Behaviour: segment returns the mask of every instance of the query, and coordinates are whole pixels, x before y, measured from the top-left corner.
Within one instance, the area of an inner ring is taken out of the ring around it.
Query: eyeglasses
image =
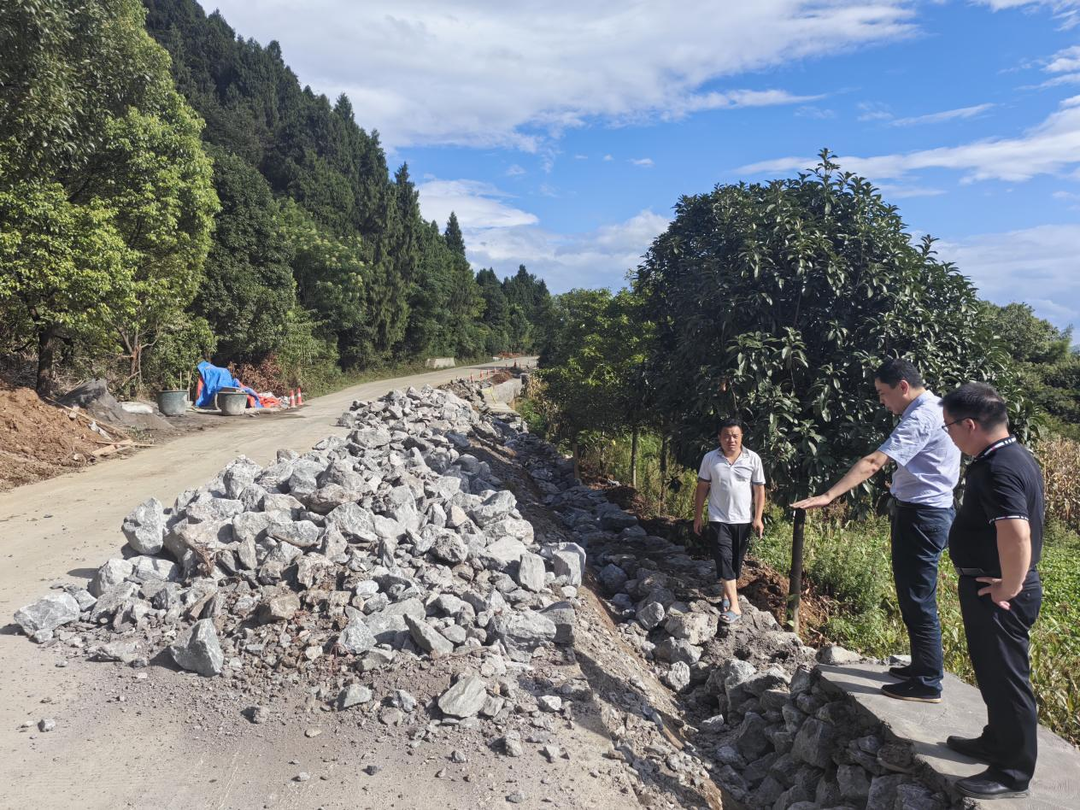
[[[947,432],[949,427],[950,427],[961,422],[966,421],[967,417],[966,418],[962,418],[942,425],[942,430]]]

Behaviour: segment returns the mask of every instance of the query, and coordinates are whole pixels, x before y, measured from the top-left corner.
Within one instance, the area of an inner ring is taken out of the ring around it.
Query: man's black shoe
[[[1010,787],[1000,782],[996,774],[991,769],[957,781],[954,786],[962,794],[973,799],[988,800],[1025,797],[1029,795],[1028,787],[1018,788]]]
[[[888,674],[897,678],[906,679],[911,677],[913,673],[913,669],[911,664],[904,665],[900,665],[889,667]]]
[[[911,680],[907,680],[896,684],[887,684],[881,687],[881,692],[890,697],[897,699],[918,702],[941,703],[941,691],[925,687]]]
[[[946,742],[946,746],[952,750],[979,761],[990,763],[992,759],[991,751],[982,738],[965,738],[953,735],[947,738]]]

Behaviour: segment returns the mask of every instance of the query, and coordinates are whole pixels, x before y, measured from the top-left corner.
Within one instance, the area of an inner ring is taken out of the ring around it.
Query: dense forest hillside
[[[407,164],[391,175],[377,131],[360,127],[348,97],[331,100],[300,84],[275,41],[264,45],[238,35],[217,12],[209,15],[193,0],[94,0],[75,8],[59,0],[6,5],[0,23],[0,215],[7,235],[1,249],[12,274],[0,288],[4,350],[38,359],[38,389],[50,389],[56,369],[106,374],[126,390],[169,384],[201,358],[267,368],[282,378],[368,367],[434,355],[466,356],[537,349],[550,317],[551,297],[544,283],[523,268],[500,282],[493,269],[474,274],[456,216],[442,224],[424,220]],[[43,238],[66,228],[72,238]]]

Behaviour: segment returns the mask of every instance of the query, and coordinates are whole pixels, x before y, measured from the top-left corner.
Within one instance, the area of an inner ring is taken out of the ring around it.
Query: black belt
[[[956,572],[959,576],[976,577],[984,577],[1001,578],[1001,572],[989,572],[980,568],[973,568],[954,566]]]

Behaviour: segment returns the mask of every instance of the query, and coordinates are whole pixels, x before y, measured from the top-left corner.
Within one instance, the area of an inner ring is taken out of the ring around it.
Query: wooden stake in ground
[[[793,523],[791,564],[787,605],[787,620],[794,633],[799,633],[799,611],[801,600],[804,542],[804,536],[806,513],[804,509],[796,509]]]

